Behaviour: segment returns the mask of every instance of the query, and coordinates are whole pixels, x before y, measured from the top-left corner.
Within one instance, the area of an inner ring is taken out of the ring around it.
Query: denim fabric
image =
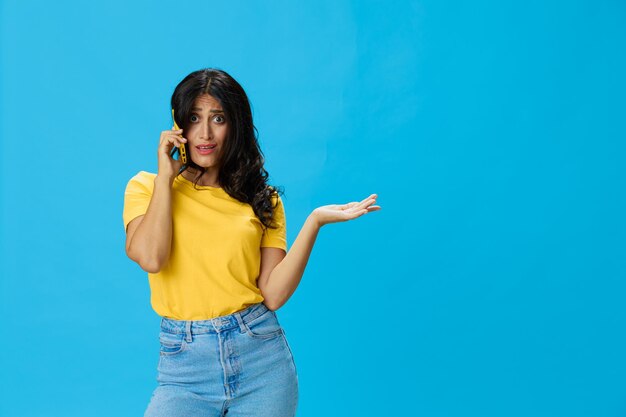
[[[157,370],[157,386],[153,393],[143,417],[214,417],[223,416],[290,417],[295,416],[298,399],[298,377],[291,349],[275,312],[269,309],[261,302],[229,315],[217,317],[209,320],[183,321],[163,317],[161,321],[159,360]]]

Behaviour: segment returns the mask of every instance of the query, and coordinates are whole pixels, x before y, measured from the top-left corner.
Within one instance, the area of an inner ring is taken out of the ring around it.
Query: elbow
[[[277,304],[275,297],[271,296],[271,294],[263,287],[265,286],[260,286],[259,288],[263,297],[263,301],[262,302],[269,310],[274,311],[278,309],[279,307]]]
[[[264,300],[263,302],[267,308],[271,311],[275,311],[278,309],[273,305],[275,304],[271,304],[268,300]]]
[[[162,268],[162,263],[158,261],[158,259],[152,257],[142,256],[141,254],[137,254],[133,252],[128,248],[127,252],[127,256],[141,267],[142,270],[149,273],[158,273]]]
[[[143,270],[149,273],[155,274],[161,271],[165,264],[160,258],[153,256],[151,257],[144,257],[139,264]]]
[[[265,294],[262,294],[264,298],[262,302],[269,310],[274,311],[276,310],[275,304],[274,303],[270,298],[265,296]]]
[[[154,274],[158,273],[161,269],[161,267],[158,263],[154,262],[139,262],[140,267],[146,272]]]
[[[272,311],[275,311],[279,309],[285,303],[280,302],[276,300],[265,298],[263,302],[268,309]]]

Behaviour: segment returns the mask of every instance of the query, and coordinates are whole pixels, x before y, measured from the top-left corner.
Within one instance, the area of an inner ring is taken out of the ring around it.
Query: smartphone
[[[183,164],[187,163],[186,150],[186,144],[183,143],[182,146],[178,147],[174,146],[171,151],[171,156],[174,157],[178,151],[179,154],[180,152],[180,160]],[[172,117],[174,125],[175,130],[179,129],[174,116],[174,109],[172,109]]]

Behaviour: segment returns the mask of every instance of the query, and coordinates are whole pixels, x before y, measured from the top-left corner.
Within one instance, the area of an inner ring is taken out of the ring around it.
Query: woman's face
[[[223,154],[223,146],[228,134],[229,127],[222,108],[218,100],[207,94],[198,97],[194,102],[193,108],[186,125],[185,136],[188,140],[188,148],[191,158],[196,164],[205,168],[212,167],[219,167],[220,156]],[[206,149],[207,145],[210,149]]]

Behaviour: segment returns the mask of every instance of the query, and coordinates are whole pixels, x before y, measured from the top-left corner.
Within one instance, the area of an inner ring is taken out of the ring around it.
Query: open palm
[[[376,202],[377,194],[373,194],[359,202],[352,202],[340,205],[334,204],[321,206],[315,209],[313,212],[320,226],[330,223],[341,222],[351,220],[359,217],[369,212],[381,210],[380,206],[372,205]]]

